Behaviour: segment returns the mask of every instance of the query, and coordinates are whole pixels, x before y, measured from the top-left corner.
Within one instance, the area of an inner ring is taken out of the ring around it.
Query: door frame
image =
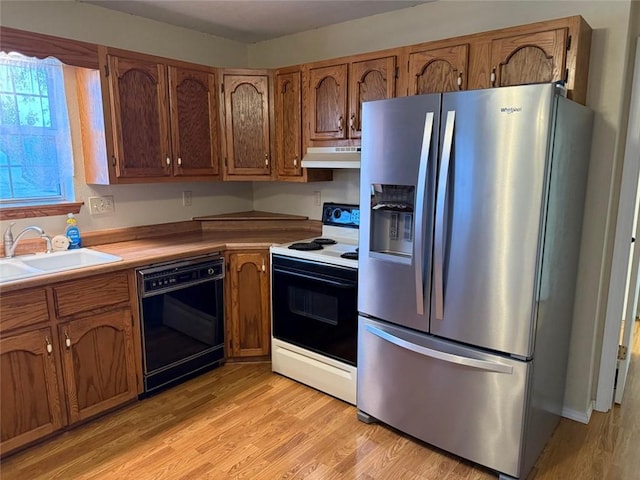
[[[636,196],[640,172],[640,36],[636,40],[635,63],[632,86],[628,124],[619,201],[608,297],[596,394],[595,409],[604,413],[611,409],[613,402],[618,349],[623,311],[630,251],[629,244],[633,235],[632,227]]]
[[[625,300],[623,303],[624,312],[620,344],[627,347],[626,359],[622,360],[617,360],[617,371],[614,394],[614,403],[621,404],[628,374],[631,356],[631,348],[632,344],[636,313],[638,304],[638,290],[640,286],[638,273],[638,269],[640,260],[640,249],[637,244],[632,243],[630,249],[631,252],[629,262],[627,279]],[[638,215],[638,203],[640,199],[640,189],[638,189],[634,210],[633,237],[638,240],[639,227],[638,224],[639,220]]]

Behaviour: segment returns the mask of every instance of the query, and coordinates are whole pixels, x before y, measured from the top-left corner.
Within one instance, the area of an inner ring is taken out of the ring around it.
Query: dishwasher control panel
[[[224,277],[224,258],[217,256],[213,258],[203,258],[193,259],[156,265],[151,267],[138,270],[138,283],[143,297],[203,282],[219,279]]]

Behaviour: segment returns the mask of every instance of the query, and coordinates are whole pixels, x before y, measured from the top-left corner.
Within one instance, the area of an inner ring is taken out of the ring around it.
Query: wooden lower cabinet
[[[80,421],[135,398],[137,394],[137,390],[132,329],[132,315],[130,309],[121,309],[72,321],[58,327],[60,347],[62,352],[64,378],[67,395],[69,419],[70,423]]]
[[[270,328],[269,263],[269,250],[260,250],[258,251],[232,252],[227,254],[228,275],[226,283],[227,299],[226,331],[228,340],[227,359],[242,359],[269,356],[271,339]]]
[[[129,277],[126,272],[116,272],[3,295],[0,313],[0,417],[1,429],[0,454],[5,455],[73,424],[113,408],[136,398],[138,393],[137,374],[140,369],[140,360],[136,360],[132,307],[136,299],[130,298]]]
[[[0,410],[1,434],[0,453],[4,454],[26,444],[50,434],[63,427],[63,405],[61,401],[51,328],[42,328],[37,330],[0,338]]]

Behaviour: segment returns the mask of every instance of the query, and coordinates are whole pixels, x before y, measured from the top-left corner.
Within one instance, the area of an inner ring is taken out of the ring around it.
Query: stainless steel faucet
[[[46,241],[46,253],[52,253],[52,247],[51,238],[45,233],[43,229],[37,226],[28,226],[19,233],[14,240],[13,234],[11,229],[15,222],[11,222],[9,226],[4,233],[3,238],[5,257],[10,258],[14,257],[16,248],[23,235],[29,231],[35,231],[42,238]]]

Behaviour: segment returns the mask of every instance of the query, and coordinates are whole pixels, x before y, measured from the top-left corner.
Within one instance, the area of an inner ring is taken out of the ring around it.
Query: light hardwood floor
[[[4,480],[66,479],[135,480],[160,479],[180,480],[215,479],[301,479],[478,480],[495,478],[495,474],[456,457],[428,446],[381,425],[365,425],[357,420],[355,407],[272,373],[269,364],[234,364],[225,366],[163,393],[129,406],[6,459],[0,465],[0,477]],[[563,419],[530,475],[529,479],[596,480],[639,479],[640,473],[640,332],[636,332],[629,382],[622,407],[617,407],[607,414],[594,413],[589,426]]]

